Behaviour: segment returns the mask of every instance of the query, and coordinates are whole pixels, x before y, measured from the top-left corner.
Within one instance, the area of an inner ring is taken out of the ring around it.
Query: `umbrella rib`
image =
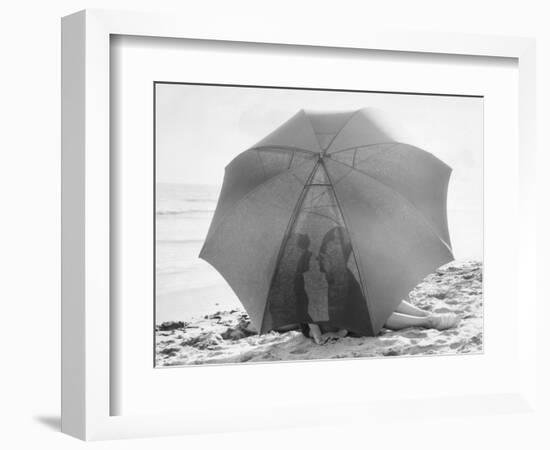
[[[293,226],[299,214],[300,209],[303,203],[310,181],[314,175],[320,162],[317,161],[302,188],[300,195],[293,210],[283,236],[283,239],[278,252],[270,282],[266,300],[264,307],[264,311],[262,315],[262,321],[259,332],[261,334],[263,329],[269,301],[269,295],[272,289],[279,266],[284,253],[284,250],[287,244]]]
[[[292,163],[294,159],[295,153],[297,152],[293,151],[292,150],[291,156],[290,156],[288,165],[287,170],[288,170],[292,167]]]
[[[257,156],[259,163],[262,169],[262,172],[265,178],[267,176],[265,168],[264,163],[260,154],[260,151],[256,149],[255,152]]]
[[[317,212],[310,211],[306,211],[307,214],[315,215],[320,217],[325,218],[332,222],[333,222],[337,225],[339,225],[339,222],[335,219],[332,217],[328,215]]]
[[[280,177],[288,173],[289,173],[299,180],[301,182],[296,175],[292,173],[293,170],[303,166],[304,165],[313,161],[309,159],[300,163],[293,168],[286,169],[279,173],[266,180],[255,187],[247,193],[234,204],[231,209],[226,212],[222,217],[220,217],[216,226],[216,227],[208,231],[207,237],[214,234],[227,216],[234,212],[239,205],[257,191],[266,185],[275,181]]]
[[[447,249],[452,255],[452,250],[448,243],[445,241],[433,227],[429,221],[422,212],[419,211],[415,205],[402,194],[394,189],[394,188],[361,170],[357,168],[343,162],[331,159],[331,161],[339,164],[349,168],[369,178],[377,183],[382,185],[393,192],[397,196],[414,210],[422,221],[425,223],[428,228],[438,239]],[[332,185],[334,185],[342,180],[342,178]]]
[[[398,145],[396,144],[408,145],[403,143],[392,141],[390,142],[377,142],[375,143],[356,146],[354,146],[346,148],[331,152],[330,154],[332,155],[352,150],[358,150],[378,145],[387,145],[391,144]]]
[[[353,256],[356,266],[358,269],[358,273],[360,280],[361,286],[363,287],[365,300],[367,304],[367,308],[369,312],[368,316],[370,323],[371,330],[374,330],[374,326],[370,311],[372,311],[370,300],[370,296],[365,282],[361,273],[361,269],[362,265],[359,265],[358,260],[358,256],[356,255],[354,243],[355,242],[352,231],[348,225],[346,220],[345,215],[340,203],[336,192],[335,185],[332,181],[331,177],[326,167],[324,167],[326,174],[328,178],[331,183],[331,187],[333,192],[337,207],[342,217],[343,222],[349,236],[351,245],[351,252]]]
[[[357,110],[352,114],[350,116],[343,125],[334,136],[331,140],[325,151],[322,153],[328,153],[329,150],[333,143],[336,139],[347,126],[350,122],[361,110]]]
[[[361,160],[362,164],[374,158],[382,153],[386,154],[387,153],[394,149],[398,144],[382,144],[385,145],[391,145],[390,147],[383,150],[382,149],[378,149],[378,151],[375,151]],[[365,147],[357,147],[359,148],[355,148],[352,165],[351,167],[355,168],[356,164],[357,152],[361,150],[367,148]]]
[[[326,191],[324,191],[312,197],[310,203],[312,203],[318,200],[324,196],[325,194],[326,196]],[[308,186],[331,186],[328,184],[311,184]]]
[[[254,146],[249,148],[248,150],[260,150],[258,151],[273,149],[271,150],[279,149],[277,150],[295,151],[303,153],[311,154],[315,154],[319,152],[314,152],[310,150],[305,149],[298,147],[289,146],[275,145],[263,145],[261,146]]]

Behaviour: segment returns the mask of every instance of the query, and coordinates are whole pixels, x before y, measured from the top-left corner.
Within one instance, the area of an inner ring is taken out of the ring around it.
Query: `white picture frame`
[[[239,422],[239,413],[233,420],[207,419],[196,414],[111,415],[111,393],[114,388],[110,376],[110,335],[116,325],[110,318],[110,219],[110,101],[110,36],[117,35],[222,41],[263,44],[280,44],[339,49],[362,49],[386,51],[512,58],[517,60],[519,77],[518,119],[519,139],[519,209],[522,219],[519,224],[517,261],[518,281],[532,289],[518,305],[518,328],[526,324],[529,316],[537,308],[533,267],[536,254],[534,177],[535,171],[535,46],[533,39],[449,34],[346,31],[341,29],[334,35],[313,27],[300,30],[283,30],[279,27],[261,23],[248,23],[237,28],[228,23],[205,24],[196,22],[189,16],[86,10],[63,18],[62,25],[62,373],[62,432],[87,440],[156,436],[201,432],[243,430],[292,425],[303,425],[342,418],[339,410],[312,411],[315,407],[308,405],[287,411],[283,405],[268,411],[242,412],[249,420]],[[536,407],[536,353],[531,345],[518,347],[521,365],[515,389],[496,395],[474,394],[460,398],[434,398],[424,400],[437,404],[441,414],[491,414],[506,410],[518,412],[533,411]],[[349,416],[364,417],[380,414],[392,417],[390,401],[367,404],[345,404]],[[402,406],[411,414],[425,406],[421,401],[408,399]],[[536,328],[524,326],[520,340],[536,342]],[[399,415],[407,414],[402,408]]]

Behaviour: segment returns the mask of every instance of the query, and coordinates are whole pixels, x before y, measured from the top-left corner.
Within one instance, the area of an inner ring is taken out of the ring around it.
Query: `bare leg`
[[[426,317],[430,315],[431,314],[427,311],[423,310],[405,301],[402,301],[397,307],[395,311],[395,312],[407,315],[421,317]]]
[[[339,329],[338,331],[332,332],[328,332],[323,334],[324,337],[331,338],[339,338],[346,337],[348,333],[349,332],[345,329]]]
[[[399,330],[404,328],[413,327],[422,327],[429,328],[431,325],[429,316],[422,316],[422,317],[394,312],[388,319],[385,324],[385,327],[394,330]]]
[[[404,328],[413,327],[433,328],[441,331],[447,329],[456,327],[460,320],[459,316],[453,313],[437,314],[431,314],[427,316],[422,316],[422,317],[399,313],[400,312],[394,312],[388,319],[385,324],[385,327],[392,330],[400,330]]]
[[[326,342],[327,338],[323,338],[323,336],[319,326],[317,324],[309,323],[310,336],[314,341],[316,343],[320,345],[324,344]]]

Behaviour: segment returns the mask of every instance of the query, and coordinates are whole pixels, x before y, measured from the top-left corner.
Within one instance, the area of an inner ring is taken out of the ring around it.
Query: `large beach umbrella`
[[[361,335],[376,335],[397,306],[424,277],[453,259],[446,217],[446,201],[450,167],[431,154],[416,147],[395,141],[377,125],[367,110],[323,114],[306,112],[302,110],[256,145],[237,156],[226,168],[222,190],[200,257],[215,267],[236,293],[257,329],[262,333],[291,324],[312,322],[344,328]]]

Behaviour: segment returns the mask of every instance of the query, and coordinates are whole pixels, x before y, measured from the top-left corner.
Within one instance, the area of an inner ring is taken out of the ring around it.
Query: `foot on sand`
[[[441,314],[434,314],[429,317],[430,328],[434,328],[440,331],[456,327],[460,320],[459,316],[453,313],[445,313]]]
[[[346,337],[348,333],[349,332],[345,329],[341,329],[337,331],[336,334],[339,337]]]

